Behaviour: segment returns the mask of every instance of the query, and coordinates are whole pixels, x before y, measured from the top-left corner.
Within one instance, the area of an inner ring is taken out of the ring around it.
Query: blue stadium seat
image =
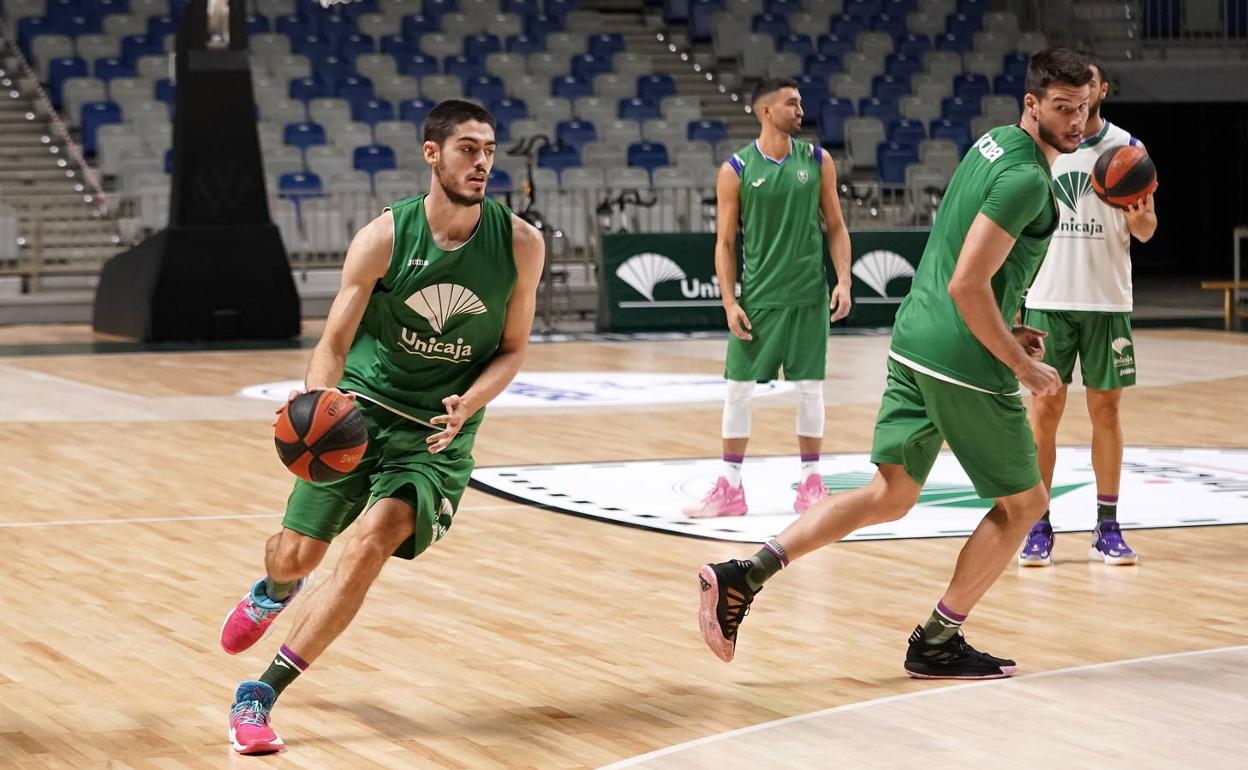
[[[883,7],[885,12],[894,16],[900,16],[904,18],[905,14],[915,9],[918,6],[916,0],[885,0]]]
[[[556,137],[559,142],[572,147],[579,153],[584,145],[597,140],[596,129],[592,123],[576,120],[566,120],[557,122],[556,129]]]
[[[318,79],[311,77],[291,79],[289,86],[289,95],[293,99],[307,102],[312,99],[329,95],[329,93],[323,84]]]
[[[286,125],[283,132],[283,140],[286,145],[292,146],[304,151],[309,147],[319,146],[327,143],[325,128],[316,122],[301,122]]]
[[[689,122],[687,126],[687,140],[692,141],[699,141],[707,143],[713,146],[718,144],[727,138],[727,130],[723,121],[703,119]]]
[[[854,47],[852,39],[836,34],[827,34],[825,35],[820,35],[817,41],[817,49],[818,53],[842,59],[845,55],[854,51]]]
[[[964,73],[954,77],[954,95],[966,101],[977,103],[985,95],[991,93],[989,81],[985,75],[973,73],[969,74]]]
[[[980,31],[981,25],[981,18],[962,13],[958,13],[947,16],[945,32],[963,38],[972,38],[976,32]]]
[[[135,70],[133,64],[128,64],[120,58],[112,57],[104,57],[96,60],[93,69],[95,78],[106,81],[122,77],[135,77]]]
[[[570,75],[564,75],[551,78],[551,92],[553,96],[574,100],[578,98],[594,95],[591,84]]]
[[[299,37],[305,37],[309,34],[311,27],[304,19],[296,14],[278,17],[274,22],[274,29],[277,34],[285,35],[292,38]]]
[[[561,20],[562,21],[571,11],[576,10],[579,4],[579,0],[545,0],[544,7],[545,13]]]
[[[82,59],[77,57],[65,57],[51,60],[48,64],[48,79],[50,95],[54,106],[60,108],[64,82],[70,78],[87,76],[89,74],[86,62]]]
[[[894,142],[884,142],[877,145],[876,158],[880,182],[885,185],[901,185],[905,183],[905,169],[908,164],[919,162],[917,146],[905,145]]]
[[[651,172],[656,168],[668,165],[668,154],[665,145],[648,142],[637,142],[629,145],[627,153],[628,165],[632,167],[641,167]]]
[[[946,119],[938,119],[931,122],[929,130],[929,137],[933,139],[947,139],[953,141],[958,147],[960,152],[965,152],[969,147],[971,142],[969,124],[965,122]]]
[[[769,35],[778,40],[790,32],[787,19],[781,16],[763,13],[754,15],[752,19],[751,28],[754,33]]]
[[[483,75],[470,79],[465,84],[465,96],[487,104],[504,98],[506,94],[505,87],[500,78],[487,75]]]
[[[439,74],[439,66],[437,60],[432,57],[417,53],[406,55],[395,55],[397,71],[401,74],[418,78],[426,76]]]
[[[890,121],[899,119],[898,106],[896,100],[871,97],[865,97],[859,101],[858,110],[859,117],[874,117],[880,119],[886,126]]]
[[[868,25],[864,20],[845,14],[831,16],[830,32],[846,40],[854,41],[859,33],[868,30]]]
[[[896,41],[895,52],[901,54],[912,57],[921,62],[927,51],[931,49],[931,42],[926,35],[910,33]]]
[[[333,54],[322,58],[312,59],[312,74],[322,85],[327,93],[334,93],[344,81],[353,75],[354,69],[350,63]]]
[[[396,157],[393,149],[386,145],[378,145],[374,144],[355,148],[353,152],[353,165],[355,169],[364,171],[372,175],[379,171],[393,169],[397,167]]]
[[[854,106],[850,100],[832,97],[824,100],[819,105],[820,114],[819,119],[819,138],[821,144],[839,147],[845,144],[844,125],[845,120],[856,115]]]
[[[901,53],[888,54],[885,60],[885,73],[894,77],[904,79],[908,81],[910,77],[923,71],[922,59]]]
[[[618,118],[628,120],[634,120],[640,123],[652,119],[657,119],[661,117],[661,111],[658,104],[637,97],[620,99],[618,109]]]
[[[1163,37],[1168,38],[1178,36],[1181,27],[1182,9],[1181,0],[1149,0],[1144,6],[1143,10],[1144,22],[1144,37]]]
[[[941,101],[941,114],[942,118],[969,123],[975,117],[979,115],[979,99],[969,100],[956,97],[947,97]]]
[[[922,140],[926,139],[926,130],[921,122],[901,119],[890,124],[888,130],[888,140],[898,144],[917,147]]]
[[[791,33],[777,38],[777,52],[794,53],[804,58],[814,53],[815,49],[812,39],[808,34],[801,34]]]
[[[417,55],[421,53],[417,42],[401,34],[383,35],[379,42],[379,48],[382,53],[388,54],[398,59],[406,56]]]
[[[403,17],[401,21],[401,32],[405,38],[414,42],[418,42],[421,35],[440,31],[440,20],[421,14],[410,14]]]
[[[842,66],[839,57],[832,55],[818,53],[805,57],[804,72],[809,76],[822,78],[826,80],[842,71]]]
[[[24,54],[28,59],[32,59],[31,44],[35,37],[44,34],[57,34],[53,27],[44,17],[24,17],[17,22],[18,44]]]
[[[639,76],[637,80],[637,93],[639,98],[656,103],[659,103],[662,98],[676,94],[676,87],[675,82],[671,75],[665,73]]]
[[[332,43],[337,49],[340,43],[354,31],[354,22],[348,18],[337,15],[320,16],[319,21],[313,24],[313,30]]]
[[[580,167],[580,161],[579,154],[575,148],[569,145],[551,144],[539,151],[537,166],[552,169],[558,172],[567,168]]]
[[[507,37],[505,43],[505,48],[507,52],[528,56],[529,54],[543,52],[545,48],[542,38],[539,36],[533,36],[526,34],[514,34]]]
[[[312,172],[302,172],[284,173],[279,177],[278,190],[280,196],[298,201],[305,198],[319,197],[324,191],[320,177]]]
[[[119,106],[112,102],[89,102],[81,106],[80,121],[83,151],[89,156],[94,156],[97,148],[97,132],[100,125],[117,124],[122,122],[122,112]]]
[[[154,39],[163,40],[165,35],[177,33],[177,22],[172,16],[166,15],[149,17],[147,24],[147,34]]]
[[[361,101],[352,102],[351,107],[352,120],[358,121],[373,125],[379,122],[394,120],[394,108],[388,100],[369,99]]]
[[[982,19],[982,18],[988,7],[986,0],[958,0],[956,11],[960,13]]]
[[[619,52],[625,49],[624,37],[619,33],[599,33],[591,36],[588,40],[587,52],[592,55],[609,59]]]
[[[541,13],[538,0],[503,0],[500,7],[503,13],[512,13],[523,18]]]
[[[766,13],[788,17],[795,13],[801,12],[802,8],[802,4],[797,0],[765,0],[764,9]]]
[[[1029,61],[1029,57],[1025,54],[1017,51],[1013,51],[1004,55],[1003,62],[1003,69],[1002,74],[1011,75],[1021,79],[1025,78],[1026,73]]]
[[[471,79],[487,74],[481,60],[461,54],[445,57],[443,64],[443,70],[446,74],[458,77],[464,84]]]
[[[872,81],[872,92],[874,96],[880,99],[898,100],[904,96],[910,95],[911,90],[908,77],[902,78],[889,75],[876,75]]]
[[[844,5],[844,10],[845,14],[861,20],[868,21],[883,12],[883,4],[882,0],[849,0]]]
[[[571,58],[571,75],[590,84],[597,75],[607,73],[612,71],[611,57],[596,56],[591,54],[580,54]]]
[[[456,0],[422,0],[422,13],[427,16],[438,18],[448,13],[453,13],[459,10]]]
[[[818,118],[818,104],[828,96],[827,80],[823,77],[804,74],[795,78],[802,101],[804,113],[803,125],[810,125],[816,123]]]
[[[997,94],[1012,95],[1021,103],[1025,92],[1025,77],[1019,77],[1003,74],[994,78],[993,87],[993,92]]]
[[[399,102],[398,109],[400,120],[418,125],[423,123],[428,114],[435,106],[433,102],[418,98],[413,98]]]
[[[55,25],[60,34],[68,35],[75,38],[87,34],[98,34],[102,32],[102,26],[100,20],[92,16],[75,16]]]
[[[323,59],[335,55],[335,49],[332,42],[314,33],[301,36],[291,36],[290,43],[292,53],[302,54],[312,59]]]
[[[963,37],[950,33],[947,33],[937,36],[935,46],[937,50],[953,51],[959,54],[964,54],[971,50],[972,41],[972,37]]]
[[[350,76],[339,82],[335,90],[337,96],[349,100],[374,98],[372,81],[366,77]]]
[[[263,15],[255,14],[249,14],[246,18],[246,28],[249,36],[260,34],[266,34],[272,31],[272,24],[269,18]]]
[[[176,87],[172,80],[168,78],[163,78],[155,82],[154,89],[154,98],[172,107],[176,104]]]
[[[509,193],[514,191],[512,180],[508,172],[501,169],[495,168],[491,170],[488,178],[487,189],[490,193]]]
[[[533,37],[544,39],[547,34],[560,31],[563,26],[561,19],[543,13],[532,16],[526,18],[524,22],[524,32]]]
[[[876,16],[872,22],[872,29],[876,31],[881,31],[889,34],[895,42],[907,36],[908,30],[904,16],[895,16],[885,13]]]
[[[120,58],[133,68],[139,58],[146,55],[158,55],[163,53],[163,44],[162,40],[143,34],[141,35],[130,35],[123,37],[120,49]]]
[[[339,41],[337,50],[339,55],[353,62],[359,55],[372,53],[376,52],[376,44],[372,36],[352,33]]]
[[[689,18],[689,0],[663,0],[663,16],[664,22],[670,25],[675,24],[684,24],[688,22]]]
[[[502,98],[489,103],[489,108],[499,125],[508,125],[514,120],[526,118],[528,115],[526,103],[521,99]]]
[[[723,8],[722,0],[693,0],[689,10],[689,32],[690,40],[697,42],[704,42],[712,40],[713,35],[714,21]]]
[[[482,33],[478,33],[464,38],[464,51],[465,55],[482,61],[491,53],[502,51],[502,42],[497,35]]]

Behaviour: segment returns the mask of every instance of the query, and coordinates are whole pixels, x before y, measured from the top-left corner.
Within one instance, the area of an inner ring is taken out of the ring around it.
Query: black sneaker
[[[699,617],[700,631],[708,647],[721,659],[727,662],[733,660],[738,628],[742,620],[748,613],[753,599],[759,592],[750,589],[745,576],[750,562],[734,560],[727,562],[703,565],[699,571],[701,594]]]
[[[922,626],[917,626],[909,639],[909,645],[904,666],[909,676],[922,679],[994,679],[1012,676],[1018,670],[1015,661],[996,657],[976,650],[967,643],[961,631],[941,644],[932,645],[925,641]]]

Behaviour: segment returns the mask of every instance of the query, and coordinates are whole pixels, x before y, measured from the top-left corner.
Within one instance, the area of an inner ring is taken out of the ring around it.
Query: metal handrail
[[[14,54],[24,77],[34,85],[36,100],[40,107],[50,118],[53,128],[64,144],[67,154],[78,166],[83,178],[93,191],[84,197],[84,202],[93,204],[101,216],[108,216],[107,199],[98,176],[87,162],[78,143],[74,141],[68,129],[43,88],[39,78],[17,44],[16,39],[5,20],[0,18],[0,34]]]

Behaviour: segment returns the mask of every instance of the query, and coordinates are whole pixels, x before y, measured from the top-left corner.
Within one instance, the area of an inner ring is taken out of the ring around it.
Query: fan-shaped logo
[[[487,307],[472,291],[458,284],[443,283],[425,287],[408,298],[405,304],[425,319],[430,325],[435,333],[441,334],[448,321],[457,316],[468,314],[482,314],[487,312]]]
[[[666,281],[686,279],[686,273],[671,258],[655,253],[642,253],[629,258],[616,269],[616,276],[626,283],[649,301],[654,302],[654,290],[657,285]]]
[[[1116,337],[1111,343],[1111,349],[1118,355],[1123,355],[1125,349],[1132,346],[1132,342],[1130,339],[1123,337]]]
[[[1077,212],[1079,201],[1084,197],[1092,193],[1091,179],[1090,175],[1084,172],[1069,172],[1054,179],[1054,188],[1056,196],[1065,206],[1073,212]]]
[[[876,250],[867,253],[854,263],[852,273],[882,297],[888,297],[887,288],[890,282],[899,278],[913,278],[915,274],[914,268],[901,254],[888,250]]]

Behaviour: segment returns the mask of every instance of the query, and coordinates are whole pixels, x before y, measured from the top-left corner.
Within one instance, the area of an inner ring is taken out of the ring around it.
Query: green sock
[[[751,590],[756,591],[760,589],[765,581],[781,570],[788,562],[787,554],[777,540],[773,539],[766,544],[752,557],[748,561],[749,567],[746,573],[746,580]]]
[[[283,582],[277,582],[272,578],[266,576],[264,590],[267,597],[277,602],[284,602],[290,595],[299,581]]]
[[[283,644],[266,670],[259,679],[272,687],[278,696],[307,668],[308,664]]]
[[[966,616],[953,612],[946,607],[939,601],[936,607],[923,627],[924,640],[930,645],[938,645],[954,637],[960,629],[961,624],[965,621]]]
[[[1117,510],[1117,496],[1112,496],[1113,502],[1108,502],[1104,499],[1110,496],[1098,496],[1097,511],[1097,523],[1099,524],[1105,521],[1109,521],[1116,520]]]

